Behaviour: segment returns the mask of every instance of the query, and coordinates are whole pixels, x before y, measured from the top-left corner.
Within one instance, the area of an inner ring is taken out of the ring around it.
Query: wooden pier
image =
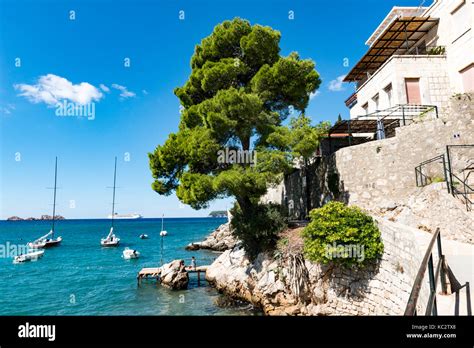
[[[158,283],[161,274],[161,270],[160,266],[155,268],[144,268],[139,271],[137,275],[137,280],[138,284],[140,284],[142,279],[156,279]],[[200,282],[201,272],[206,272],[209,265],[204,265],[206,266],[191,267],[193,266],[186,266],[185,269],[188,273],[197,273],[198,279],[198,285],[200,285]]]

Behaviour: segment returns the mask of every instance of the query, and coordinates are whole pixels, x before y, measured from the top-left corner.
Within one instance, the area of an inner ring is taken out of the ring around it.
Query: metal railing
[[[417,315],[417,304],[420,294],[423,280],[427,269],[428,271],[430,290],[430,294],[426,308],[425,315],[429,316],[438,314],[437,310],[436,291],[439,278],[441,282],[442,294],[447,294],[447,287],[445,267],[445,257],[442,253],[441,238],[440,230],[438,227],[429,244],[414,282],[404,315],[407,316],[412,316]],[[433,255],[433,247],[435,243],[437,244],[438,260],[436,267],[434,266]]]
[[[471,300],[470,295],[470,284],[471,283],[467,282],[465,284],[459,287],[455,293],[456,294],[455,305],[455,315],[459,315],[459,302],[460,296],[459,291],[463,288],[467,289],[466,290],[466,296],[467,314],[468,316],[472,316]]]
[[[406,47],[402,46],[393,52],[386,60],[387,61],[395,56],[403,58],[410,58],[410,56],[446,56],[446,46],[440,46],[430,45],[428,46],[422,46],[412,47],[407,50]],[[363,78],[358,81],[356,85],[357,91],[372,77],[381,71],[385,66],[385,64],[383,64],[371,73],[367,71]]]
[[[472,207],[474,206],[474,202],[471,198],[471,195],[474,195],[474,188],[468,184],[469,176],[471,172],[463,179],[453,173],[451,161],[451,148],[470,148],[474,149],[474,144],[472,145],[446,145],[447,163],[447,174],[448,174],[446,178],[448,183],[448,191],[454,196],[460,195],[463,199],[466,206],[467,211],[472,211]],[[457,187],[460,186],[460,188]]]
[[[443,165],[444,181],[446,181],[447,175],[447,169],[445,155],[443,154],[444,155],[437,156],[421,163],[416,167],[415,166],[416,183],[417,187],[423,187],[428,185],[432,183],[434,179],[430,177],[424,173],[424,171],[425,167],[433,163],[440,163]]]
[[[457,175],[453,173],[450,148],[474,148],[474,145],[446,145],[446,153],[432,158],[420,163],[415,169],[416,187],[423,187],[432,183],[433,183],[433,178],[429,177],[424,171],[427,166],[434,163],[441,163],[443,167],[444,181],[446,184],[448,193],[450,193],[455,197],[461,196],[467,211],[472,211],[474,206],[474,189],[468,182],[471,174],[474,173],[474,167],[468,171],[467,175],[465,174],[463,180]]]
[[[435,105],[426,105],[404,104],[398,104],[394,106],[383,110],[378,110],[374,112],[363,115],[358,116],[352,120],[389,120],[400,121],[404,125],[411,121],[416,117],[422,116],[429,113],[433,111],[435,115],[435,118],[438,118],[438,107]]]

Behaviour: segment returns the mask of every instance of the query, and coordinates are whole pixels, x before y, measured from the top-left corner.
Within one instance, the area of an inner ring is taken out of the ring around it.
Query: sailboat
[[[161,229],[160,236],[162,236],[162,237],[167,235],[169,233],[165,230],[164,229],[164,213],[162,216],[162,225]]]
[[[164,213],[162,216],[162,223],[160,235],[161,243],[161,265],[163,265],[163,253],[164,241],[164,237],[167,236],[168,232],[164,230]]]
[[[56,156],[55,165],[55,170],[54,191],[53,206],[52,225],[51,230],[45,235],[39,238],[34,241],[27,244],[29,248],[33,249],[46,248],[59,245],[63,239],[59,235],[55,240],[54,236],[55,228],[55,216],[56,218],[55,211],[56,200],[57,178],[57,158]]]
[[[101,241],[101,245],[104,247],[116,247],[118,246],[120,242],[120,238],[119,238],[114,234],[113,229],[114,231],[115,201],[116,177],[117,161],[117,157],[115,157],[114,179],[113,192],[112,212],[111,219],[111,226],[110,231],[106,238],[102,238]]]

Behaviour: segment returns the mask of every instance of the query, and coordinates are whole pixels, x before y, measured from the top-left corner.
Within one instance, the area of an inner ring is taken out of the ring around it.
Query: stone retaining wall
[[[396,137],[367,143],[356,146],[344,148],[336,152],[336,164],[344,190],[348,192],[348,200],[350,204],[365,206],[380,204],[390,204],[402,201],[412,194],[416,186],[414,169],[418,164],[446,152],[446,145],[474,144],[474,100],[465,99],[460,101],[453,101],[451,108],[441,112],[440,118],[433,120],[428,120],[397,129]],[[474,159],[474,148],[471,153],[467,152],[463,155],[454,158],[454,170],[459,169],[468,164],[469,159]]]
[[[260,254],[254,262],[250,262],[245,256],[243,250],[237,247],[222,254],[207,270],[206,277],[216,288],[232,297],[248,301],[262,308],[267,315],[403,315],[414,280],[420,266],[429,238],[427,233],[385,220],[379,219],[379,225],[385,247],[383,256],[378,264],[365,269],[349,270],[321,265],[304,260],[300,274],[307,274],[307,277],[298,277],[298,286],[296,290],[292,278],[292,264],[288,255],[284,257],[265,254]],[[428,285],[425,277],[419,301],[419,313],[423,313],[423,305],[428,299]]]

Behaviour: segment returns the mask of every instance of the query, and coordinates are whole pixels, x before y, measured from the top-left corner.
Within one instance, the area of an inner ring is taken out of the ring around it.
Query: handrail
[[[427,165],[441,160],[443,166],[444,180],[446,183],[447,189],[453,196],[460,195],[464,198],[464,202],[467,211],[471,211],[474,205],[474,201],[469,196],[474,194],[474,188],[470,186],[467,182],[468,179],[462,179],[453,173],[449,151],[449,147],[474,147],[474,145],[447,145],[446,153],[421,162],[415,169],[416,187],[423,187],[431,183],[430,179],[427,175],[423,173],[423,167]],[[458,189],[454,183],[455,179],[463,186],[463,190]]]
[[[437,281],[439,277],[441,278],[442,292],[447,293],[446,276],[444,269],[444,255],[442,254],[440,229],[438,227],[430,242],[419,269],[410,295],[404,315],[407,316],[413,316],[417,314],[416,307],[425,273],[427,268],[429,268],[430,295],[425,315],[437,315],[436,290]],[[436,240],[438,244],[438,253],[439,259],[436,268],[436,274],[434,273],[432,249]]]
[[[457,189],[455,185],[451,182],[450,184],[451,188],[451,191],[453,195],[458,194],[462,196],[464,198],[467,211],[471,211],[472,208],[471,208],[474,203],[467,195],[474,194],[474,189],[470,186],[464,181],[454,174],[450,172],[451,176],[451,180],[453,177],[456,179],[463,185],[464,189],[464,191]]]

